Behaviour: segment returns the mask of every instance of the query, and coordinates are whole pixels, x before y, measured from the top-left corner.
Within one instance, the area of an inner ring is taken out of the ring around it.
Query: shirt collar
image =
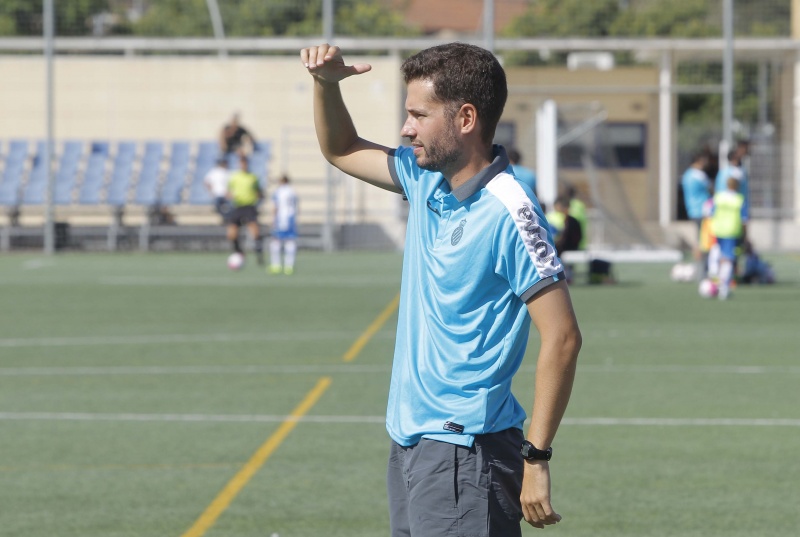
[[[464,183],[451,192],[459,202],[462,202],[474,194],[482,188],[492,179],[505,170],[509,165],[509,160],[506,151],[502,145],[493,145],[493,152],[494,159],[488,166],[480,171]]]

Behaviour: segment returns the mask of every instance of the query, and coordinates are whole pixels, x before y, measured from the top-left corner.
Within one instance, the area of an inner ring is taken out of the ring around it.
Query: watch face
[[[521,447],[521,453],[524,459],[529,460],[545,460],[549,461],[551,457],[552,452],[552,448],[548,448],[547,450],[538,450],[533,444],[526,440]]]

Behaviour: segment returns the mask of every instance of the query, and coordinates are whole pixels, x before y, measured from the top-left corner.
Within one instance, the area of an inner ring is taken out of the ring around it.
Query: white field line
[[[377,276],[364,278],[352,276],[331,276],[319,278],[306,278],[300,275],[290,278],[264,278],[263,274],[245,273],[231,278],[220,276],[195,276],[177,277],[124,275],[95,277],[91,275],[73,274],[58,277],[54,276],[37,278],[35,284],[39,286],[46,285],[63,285],[67,283],[76,283],[88,285],[142,287],[237,287],[260,288],[316,288],[329,287],[362,289],[366,287],[387,288],[398,288],[400,281],[399,276]],[[0,287],[31,283],[29,278],[11,276],[0,279]],[[35,261],[24,267],[26,271],[45,268],[53,265]]]
[[[279,415],[178,414],[90,413],[10,412],[0,412],[0,421],[75,421],[98,422],[103,421],[126,422],[181,422],[204,423],[279,423],[290,421],[305,423],[384,424],[384,416],[345,416],[327,415],[295,417]],[[631,418],[588,417],[584,418],[565,418],[562,423],[569,426],[677,426],[682,427],[705,426],[741,427],[800,427],[800,419],[720,418],[651,418],[637,417]]]
[[[189,422],[212,423],[281,423],[289,421],[319,423],[377,423],[384,424],[385,416],[304,416],[299,418],[282,415],[265,415],[191,414],[146,414],[124,413],[115,414],[107,413],[78,413],[70,412],[62,413],[40,412],[0,412],[0,421],[103,421],[126,422]]]
[[[370,286],[385,288],[399,285],[399,278],[375,277],[327,277],[310,279],[300,278],[285,279],[265,278],[247,278],[227,279],[213,276],[209,277],[160,277],[138,276],[109,276],[100,278],[97,282],[101,285],[112,286],[163,286],[176,287],[180,286],[203,287],[251,287],[255,286],[264,287],[343,287],[362,288]]]
[[[384,365],[324,364],[261,365],[199,366],[90,366],[56,367],[49,366],[33,367],[0,367],[0,376],[88,376],[96,375],[119,376],[152,375],[225,375],[258,374],[382,374],[390,373],[391,367],[388,363]],[[717,374],[750,375],[773,374],[800,374],[800,366],[731,366],[663,364],[661,365],[590,365],[578,367],[578,374],[636,373]],[[535,373],[535,366],[525,366],[519,370],[524,373]]]
[[[23,268],[26,270],[36,270],[42,268],[53,266],[55,263],[49,259],[44,259],[37,258],[28,260],[23,263]]]
[[[264,366],[144,366],[75,367],[42,367],[0,368],[0,376],[66,376],[119,375],[123,376],[130,375],[218,375],[229,374],[233,375],[270,374],[314,374],[385,373],[390,372],[390,366],[374,365],[286,365]]]
[[[133,345],[204,343],[224,343],[254,341],[293,341],[354,339],[353,333],[343,332],[300,331],[300,332],[247,333],[239,334],[230,333],[208,334],[175,334],[153,335],[107,336],[20,338],[0,338],[0,348],[37,347],[72,346],[100,346]],[[394,337],[392,334],[385,337]]]

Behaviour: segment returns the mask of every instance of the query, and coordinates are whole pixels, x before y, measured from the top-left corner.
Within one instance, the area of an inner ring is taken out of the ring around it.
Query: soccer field
[[[300,253],[295,276],[268,276],[252,263],[236,274],[225,268],[225,254],[75,255],[4,255],[0,266],[0,536],[307,537],[373,537],[389,533],[384,479],[388,440],[383,423],[393,345],[401,256],[395,253]],[[565,520],[545,533],[566,536],[795,536],[800,534],[800,351],[800,256],[771,256],[780,284],[739,288],[729,302],[699,299],[694,285],[671,283],[667,264],[617,266],[619,284],[611,286],[574,285],[571,290],[584,338],[573,398],[553,448],[554,506]],[[526,408],[530,408],[538,338],[533,333],[529,356],[515,380],[515,393]],[[542,531],[525,527],[526,536]]]

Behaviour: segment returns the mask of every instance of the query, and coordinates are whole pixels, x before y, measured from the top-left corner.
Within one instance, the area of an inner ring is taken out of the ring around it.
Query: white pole
[[[488,51],[493,51],[494,47],[494,39],[495,11],[494,0],[484,0],[483,26],[484,46]]]
[[[551,209],[556,198],[558,190],[557,177],[557,167],[558,163],[557,152],[557,106],[553,100],[546,100],[536,114],[536,154],[537,192],[540,201],[547,205],[547,209]]]
[[[672,203],[673,197],[672,193],[673,181],[673,111],[672,80],[672,54],[668,51],[662,51],[659,78],[659,192],[659,223],[661,227],[667,227],[672,219],[673,210]]]
[[[795,222],[800,223],[800,82],[800,52],[796,52],[794,60],[794,79],[793,114],[794,118],[793,125],[794,132],[793,171],[792,175],[794,180],[793,191],[794,189],[794,202],[792,206],[794,213]]]
[[[219,43],[218,56],[222,59],[227,59],[227,50],[224,46],[225,35],[223,22],[217,0],[206,0],[207,6],[211,20],[215,37]]]
[[[733,120],[733,63],[734,59],[733,40],[733,0],[723,0],[723,30],[725,46],[723,52],[723,119],[722,117],[723,128],[722,139],[728,143],[730,147],[733,142],[732,128]]]
[[[794,200],[785,205],[794,210],[794,222],[800,222],[800,83],[800,52],[794,52],[794,64],[793,69],[794,79],[792,100],[793,106],[793,117],[791,118],[793,127],[793,145],[791,153],[792,157],[792,168],[791,175],[793,182]],[[791,0],[791,25],[792,37],[795,41],[800,40],[800,0]],[[778,206],[782,208],[783,204],[779,201]]]
[[[44,165],[47,176],[47,184],[45,192],[45,211],[44,254],[53,254],[55,250],[54,215],[54,195],[55,179],[52,167],[54,143],[53,98],[53,69],[54,11],[53,0],[45,0],[43,6],[44,32],[44,47],[46,71],[46,146],[44,158]]]
[[[334,0],[323,0],[322,22],[323,24],[323,37],[324,41],[330,44],[334,38]]]
[[[322,235],[323,249],[326,253],[334,251],[335,247],[334,229],[335,225],[335,182],[336,171],[331,164],[326,164],[326,188],[325,221],[323,226]],[[322,12],[323,32],[323,38],[325,42],[330,43],[334,40],[335,28],[334,24],[335,20],[334,0],[323,0]]]

